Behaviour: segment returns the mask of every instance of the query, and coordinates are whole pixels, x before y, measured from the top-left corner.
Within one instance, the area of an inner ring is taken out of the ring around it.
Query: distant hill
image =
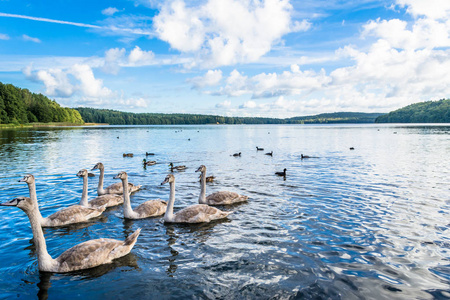
[[[338,112],[334,113],[325,113],[311,116],[295,117],[287,119],[285,120],[289,123],[300,123],[304,124],[313,123],[313,124],[320,123],[374,123],[376,118],[383,114],[381,113],[371,113],[349,112]]]
[[[443,99],[438,101],[429,101],[412,104],[384,115],[378,117],[375,121],[377,123],[450,123],[450,99]]]
[[[381,113],[360,113],[346,112],[322,114],[313,116],[299,117],[283,119],[275,118],[247,117],[228,117],[213,115],[181,114],[140,113],[139,114],[106,109],[82,108],[76,108],[79,112],[85,122],[92,123],[107,123],[113,125],[159,125],[182,124],[275,124],[307,124],[330,123],[374,123],[375,118],[381,115]]]
[[[23,124],[35,122],[41,122],[45,123],[52,122],[63,122],[79,124],[84,123],[82,118],[78,111],[68,108],[64,108],[54,101],[41,94],[31,93],[29,90],[16,87],[10,84],[4,84],[0,82],[0,124]]]

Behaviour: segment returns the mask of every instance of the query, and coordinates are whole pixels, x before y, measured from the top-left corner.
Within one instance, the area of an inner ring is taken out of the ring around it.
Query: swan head
[[[18,181],[20,182],[33,183],[35,180],[34,176],[31,174],[26,174],[28,175],[24,175],[24,177]]]
[[[88,171],[85,169],[83,169],[79,171],[76,175],[78,177],[84,177],[88,176]]]
[[[164,181],[160,184],[162,185],[167,183],[171,183],[175,182],[175,178],[174,175],[170,174],[166,176]]]
[[[104,165],[100,162],[96,164],[91,170],[98,170],[96,169],[102,170],[104,169]]]
[[[28,210],[32,210],[34,207],[34,202],[28,197],[18,197],[4,203],[0,203],[0,206],[14,206],[19,208],[25,211]]]
[[[121,171],[123,172],[119,172],[115,177],[112,178],[116,179],[120,179],[123,180],[127,178],[128,177],[126,172],[125,171]]]
[[[206,166],[202,165],[194,172],[206,172]]]

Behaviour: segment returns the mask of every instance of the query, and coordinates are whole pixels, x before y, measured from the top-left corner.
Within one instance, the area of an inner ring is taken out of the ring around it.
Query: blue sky
[[[450,0],[347,1],[229,0],[157,1],[153,0],[93,1],[47,1],[0,0],[0,81],[43,94],[68,107],[82,106],[136,112],[193,113],[241,116],[288,117],[339,111],[385,112],[416,102],[450,98]]]

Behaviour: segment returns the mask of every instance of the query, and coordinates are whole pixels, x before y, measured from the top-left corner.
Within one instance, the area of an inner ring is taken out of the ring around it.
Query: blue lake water
[[[102,217],[89,223],[44,230],[49,252],[54,258],[68,248],[86,240],[103,237],[122,239],[141,226],[142,232],[132,252],[111,264],[88,270],[66,274],[42,273],[38,271],[31,231],[26,215],[20,209],[0,207],[0,298],[95,299],[99,298],[120,299],[131,298],[160,299],[171,298],[254,299],[450,299],[450,125],[320,125],[190,126],[113,126],[0,130],[0,201],[5,202],[15,197],[29,195],[26,184],[17,182],[26,172],[35,175],[41,212],[44,217],[64,207],[79,203],[83,181],[75,176],[80,169],[90,169],[99,161],[105,165],[105,185],[118,182],[112,178],[120,171],[128,172],[130,182],[143,185],[143,189],[131,196],[132,207],[153,198],[169,199],[169,186],[160,184],[169,172],[168,163],[187,165],[186,172],[176,172],[176,194],[175,211],[197,202],[200,189],[196,169],[202,164],[207,166],[207,174],[216,176],[216,182],[207,184],[207,194],[221,190],[229,190],[250,196],[248,203],[222,208],[234,212],[226,220],[201,225],[166,225],[158,218],[131,221],[123,219],[122,206],[107,210]],[[157,164],[144,169],[141,162],[147,152],[154,152]],[[96,177],[89,178],[89,196],[95,197],[99,172],[95,171]],[[288,170],[285,180],[273,174],[284,169]],[[301,160],[301,154],[318,157]],[[133,153],[135,157],[123,157],[122,153]],[[256,146],[263,147],[265,151],[256,151]],[[241,157],[230,156],[241,151]],[[272,150],[274,156],[263,155]]]

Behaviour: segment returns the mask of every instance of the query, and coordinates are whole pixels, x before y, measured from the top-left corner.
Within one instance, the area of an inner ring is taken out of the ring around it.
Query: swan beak
[[[21,179],[17,182],[25,182],[25,177]]]
[[[201,171],[201,167],[200,167],[194,172],[198,172]]]
[[[119,179],[119,177],[120,179],[119,174],[115,176],[114,175],[113,179]]]
[[[167,177],[161,184],[162,185],[166,184],[169,180]]]
[[[4,203],[0,203],[0,206],[17,206],[19,202],[17,198],[14,199]]]

